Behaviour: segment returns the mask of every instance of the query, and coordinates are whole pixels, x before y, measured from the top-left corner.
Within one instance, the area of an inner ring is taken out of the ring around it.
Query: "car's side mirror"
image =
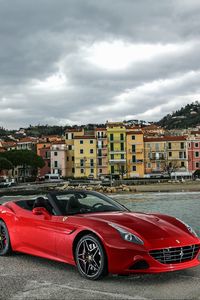
[[[32,213],[35,215],[44,215],[46,219],[50,219],[51,218],[51,214],[48,212],[46,208],[42,207],[35,207],[37,208],[33,208]]]

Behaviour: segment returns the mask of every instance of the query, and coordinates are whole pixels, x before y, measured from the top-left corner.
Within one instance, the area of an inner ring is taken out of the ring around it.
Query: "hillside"
[[[160,126],[167,129],[181,129],[195,127],[200,124],[200,102],[196,101],[194,103],[190,104],[188,104],[175,112],[172,113],[167,115],[159,121],[156,123]]]

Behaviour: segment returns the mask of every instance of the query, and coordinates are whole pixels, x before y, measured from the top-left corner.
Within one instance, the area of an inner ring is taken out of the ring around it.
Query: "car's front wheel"
[[[107,275],[107,263],[106,254],[104,249],[101,243],[98,238],[94,235],[93,234],[89,234],[82,237],[77,244],[76,248],[75,253],[76,262],[79,273],[84,277],[88,279],[96,280],[101,278],[106,275]]]
[[[10,254],[12,252],[10,240],[9,233],[6,225],[1,219],[0,222],[0,256],[2,256]]]

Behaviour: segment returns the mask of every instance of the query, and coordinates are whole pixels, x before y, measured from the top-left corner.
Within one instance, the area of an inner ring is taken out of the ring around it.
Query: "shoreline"
[[[11,187],[0,189],[0,197],[7,196],[20,195],[43,194],[53,190],[62,191],[60,192],[70,189],[85,189],[90,191],[95,190],[107,194],[132,194],[136,193],[167,192],[200,192],[200,181],[191,181],[179,182],[171,181],[173,182],[161,183],[144,184],[128,186],[124,185],[117,187],[106,187],[108,188],[97,186],[70,186],[65,184],[59,185],[58,184],[42,186],[26,184],[22,186]]]
[[[135,186],[136,192],[200,192],[200,181],[190,181],[186,182],[180,182],[162,183],[157,183],[145,185],[137,185]]]

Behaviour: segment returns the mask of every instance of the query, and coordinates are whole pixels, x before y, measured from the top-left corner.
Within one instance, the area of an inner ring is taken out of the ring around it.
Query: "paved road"
[[[15,254],[9,257],[0,257],[0,299],[106,299],[195,299],[200,299],[200,267],[195,268],[182,271],[162,274],[150,275],[139,275],[124,277],[111,275],[99,281],[94,282],[86,280],[79,275],[74,267],[61,263],[22,254]]]

